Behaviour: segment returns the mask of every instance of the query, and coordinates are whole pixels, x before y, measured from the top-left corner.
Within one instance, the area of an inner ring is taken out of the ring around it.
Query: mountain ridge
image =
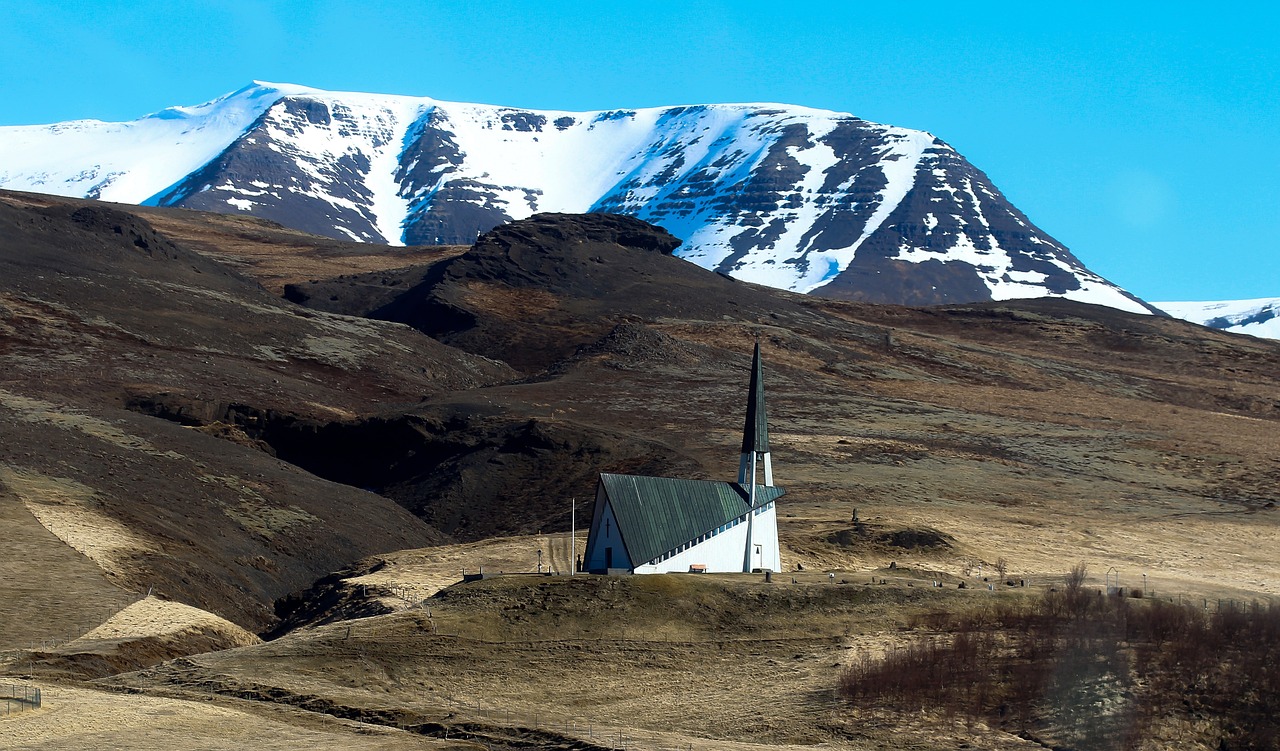
[[[684,241],[679,256],[730,276],[783,289],[845,299],[906,304],[937,304],[1047,296],[1064,297],[1139,312],[1157,311],[1096,274],[1011,204],[981,171],[932,133],[865,121],[847,113],[771,103],[693,105],[586,112],[522,109],[403,96],[324,91],[296,85],[256,83],[203,105],[170,108],[129,123],[76,122],[0,129],[0,187],[153,205],[250,214],[327,237],[377,243],[468,244],[495,226],[538,213],[620,212],[662,226]]]

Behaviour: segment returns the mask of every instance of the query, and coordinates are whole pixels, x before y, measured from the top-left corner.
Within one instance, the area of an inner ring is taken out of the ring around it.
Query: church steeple
[[[754,348],[748,394],[747,410],[742,443],[738,482],[742,486],[750,488],[756,481],[757,467],[762,463],[764,468],[764,486],[773,486],[771,460],[768,439],[768,431],[764,392],[763,373],[759,342],[757,341]]]
[[[757,341],[754,349],[749,388],[745,427],[741,450],[743,454],[751,452],[769,452],[768,442],[767,423],[759,342]]]

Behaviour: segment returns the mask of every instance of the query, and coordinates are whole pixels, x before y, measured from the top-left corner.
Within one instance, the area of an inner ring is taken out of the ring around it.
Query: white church
[[[600,474],[582,568],[593,573],[636,573],[781,571],[777,526],[776,501],[785,491],[773,484],[759,343],[753,353],[746,418],[737,483],[609,474]],[[756,482],[762,472],[763,484]]]

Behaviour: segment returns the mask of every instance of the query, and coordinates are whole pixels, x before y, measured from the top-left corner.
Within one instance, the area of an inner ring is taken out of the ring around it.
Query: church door
[[[605,557],[606,569],[609,569],[613,568],[613,551],[612,547],[606,547],[605,552]]]

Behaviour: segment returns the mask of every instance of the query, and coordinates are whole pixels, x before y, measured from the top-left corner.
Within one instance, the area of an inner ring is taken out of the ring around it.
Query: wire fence
[[[4,702],[4,716],[40,708],[42,704],[42,690],[37,687],[12,685],[0,685],[0,701]]]
[[[67,644],[86,637],[95,629],[130,606],[145,599],[149,593],[141,593],[127,592],[101,603],[101,610],[108,614],[102,618],[93,618],[85,617],[63,623],[60,628],[55,629],[41,628],[39,636],[29,636],[16,639],[10,644],[13,649],[27,649],[30,653],[45,652],[57,649]],[[0,696],[5,692],[0,688]]]

